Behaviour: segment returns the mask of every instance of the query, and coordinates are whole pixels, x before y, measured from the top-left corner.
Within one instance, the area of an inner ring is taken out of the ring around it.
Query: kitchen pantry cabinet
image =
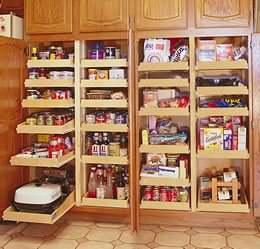
[[[228,0],[230,1],[222,0],[195,0],[195,8],[196,28],[204,28],[215,27],[219,28],[230,27],[249,27],[250,23],[251,9],[248,7],[251,6],[251,0]]]
[[[20,167],[11,167],[9,162],[10,156],[18,152],[24,145],[24,140],[22,136],[16,133],[16,125],[22,122],[24,116],[21,107],[21,101],[23,98],[23,84],[26,72],[26,58],[24,51],[26,45],[24,41],[20,41],[13,39],[2,37],[0,39],[1,68],[0,69],[1,80],[0,103],[0,110],[1,114],[0,119],[0,187],[0,216],[12,199],[15,189],[26,181],[26,172],[24,168]]]
[[[26,27],[25,25],[25,30],[27,34],[50,34],[57,33],[55,34],[64,33],[68,33],[72,32],[72,11],[73,9],[72,0],[25,0],[25,14],[26,22],[25,20]]]
[[[128,0],[105,0],[107,1],[99,0],[79,0],[80,16],[79,28],[80,32],[103,31],[115,31],[126,30],[128,27]]]
[[[136,21],[136,25],[137,29],[159,29],[163,28],[174,29],[187,28],[187,22],[188,0],[136,0],[135,3]]]
[[[14,12],[17,16],[22,17],[24,16],[24,0],[11,0],[13,1],[7,0],[2,0],[0,4],[0,14],[6,14],[10,12]]]

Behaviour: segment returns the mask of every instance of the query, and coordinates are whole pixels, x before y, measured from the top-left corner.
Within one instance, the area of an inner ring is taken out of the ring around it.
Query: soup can
[[[116,51],[115,47],[106,47],[105,50],[105,58],[108,59],[115,59],[116,58],[115,49]]]

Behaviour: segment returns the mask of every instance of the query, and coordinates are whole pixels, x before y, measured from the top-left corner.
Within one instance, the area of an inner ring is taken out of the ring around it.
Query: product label
[[[120,148],[120,156],[127,156],[128,152],[127,154],[127,148]]]
[[[98,145],[93,145],[92,148],[92,155],[95,156],[100,156],[100,146]]]
[[[100,155],[103,156],[109,156],[109,146],[104,144],[100,146]]]
[[[218,199],[221,200],[229,200],[230,199],[230,195],[229,191],[218,191]]]
[[[105,199],[105,188],[103,187],[98,187],[96,190],[97,199]]]
[[[117,187],[117,199],[120,200],[125,200],[125,187]]]

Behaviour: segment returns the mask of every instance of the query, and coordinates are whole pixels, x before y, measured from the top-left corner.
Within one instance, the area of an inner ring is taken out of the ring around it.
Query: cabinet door
[[[169,28],[170,29],[187,28],[187,0],[136,0],[136,25],[137,29],[160,29],[165,28],[165,29]]]
[[[4,0],[0,1],[0,14],[8,14],[9,12],[13,12],[18,16],[23,17],[24,13],[24,0],[13,0],[11,1]],[[2,1],[2,5],[1,3]]]
[[[252,57],[253,79],[253,87],[252,92],[253,96],[253,104],[252,108],[253,112],[252,111],[254,125],[253,134],[253,161],[254,165],[253,169],[254,183],[254,214],[256,217],[260,217],[260,66],[259,62],[260,58],[260,34],[253,34],[252,41],[253,46],[252,51]]]
[[[23,41],[9,38],[0,37],[0,59],[1,57],[0,68],[1,87],[0,96],[0,173],[0,218],[2,210],[9,206],[14,194],[15,189],[24,183],[27,179],[23,167],[17,167],[11,166],[9,161],[12,156],[18,153],[24,145],[22,136],[16,133],[16,126],[23,121],[23,115],[21,105],[24,93],[24,89],[23,85],[25,76],[26,60],[24,52],[25,44]]]
[[[128,27],[128,0],[80,0],[80,32],[97,31],[107,31],[126,30]]]
[[[68,33],[72,32],[72,0],[26,0],[25,2],[26,34],[38,34],[59,33]]]
[[[250,24],[251,4],[252,4],[251,0],[196,0],[195,8],[196,26],[197,28],[220,27],[248,27]]]

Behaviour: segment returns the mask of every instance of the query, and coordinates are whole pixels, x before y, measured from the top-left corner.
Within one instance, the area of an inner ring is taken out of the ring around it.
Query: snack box
[[[158,166],[147,165],[143,165],[140,175],[142,177],[159,177],[159,170]]]
[[[159,176],[168,177],[174,178],[177,179],[179,178],[179,167],[172,167],[162,166],[157,167],[159,168]]]
[[[146,90],[143,92],[144,102],[144,107],[149,108],[150,106],[150,108],[154,107],[158,107],[158,94],[157,90]]]
[[[226,61],[224,60],[232,61],[233,59],[233,45],[231,44],[218,44],[217,47],[217,60],[220,61]]]
[[[199,40],[198,46],[199,50],[199,61],[216,61],[216,41],[214,40]]]
[[[92,69],[88,69],[88,78],[91,80],[104,80],[108,79],[108,70]]]
[[[204,128],[204,137],[203,135],[204,141],[204,150],[223,150],[223,128]]]
[[[109,79],[124,79],[125,77],[125,73],[124,69],[113,68],[109,70]]]
[[[151,145],[186,145],[185,141],[189,138],[188,137],[187,134],[178,134],[164,135],[158,134],[160,135],[150,135],[149,137],[149,141]]]
[[[243,126],[242,126],[238,128],[238,150],[246,150],[246,140],[247,132],[247,128]]]
[[[224,135],[223,146],[224,150],[232,150],[232,130],[230,129],[224,129]]]

